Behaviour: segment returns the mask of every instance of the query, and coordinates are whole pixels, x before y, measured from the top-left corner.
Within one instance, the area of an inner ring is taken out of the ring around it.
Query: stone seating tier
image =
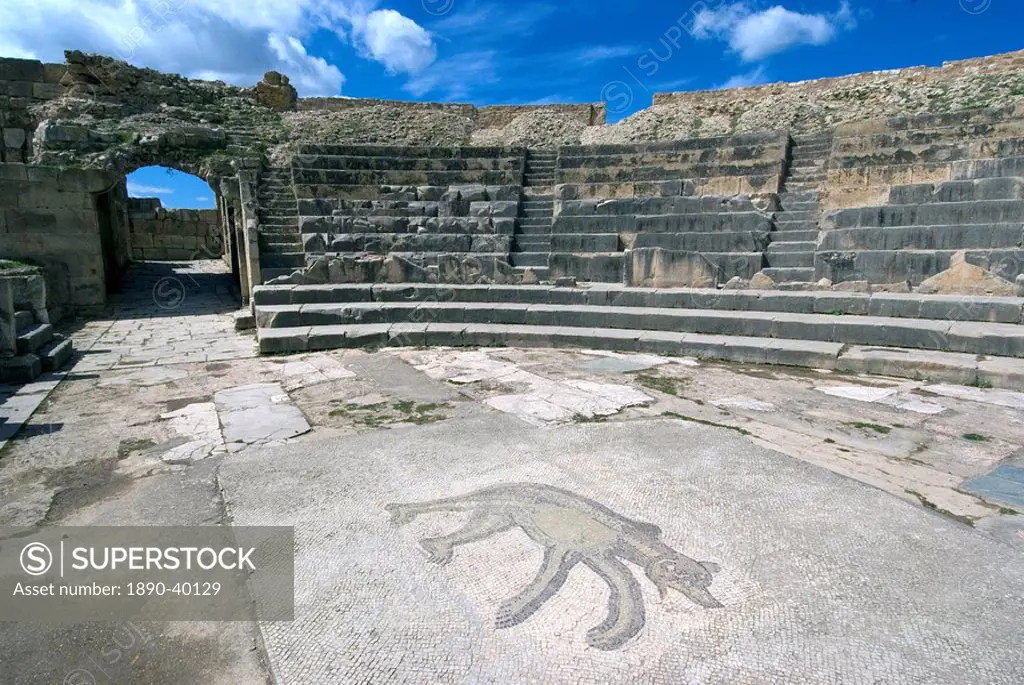
[[[636,288],[598,285],[588,288],[521,286],[417,284],[356,285],[266,286],[257,288],[254,301],[261,352],[274,353],[373,345],[507,345],[576,347],[682,355],[741,362],[770,363],[1011,387],[1024,381],[1024,298],[947,297],[906,294],[814,293]]]

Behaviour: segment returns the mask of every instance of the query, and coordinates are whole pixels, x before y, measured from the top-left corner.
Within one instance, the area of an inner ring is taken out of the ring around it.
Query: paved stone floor
[[[252,334],[234,332],[231,313],[239,306],[221,264],[137,264],[107,315],[73,331],[80,358],[59,385],[0,394],[16,417],[46,398],[0,453],[0,526],[258,523],[296,525],[297,619],[291,623],[144,624],[147,640],[114,665],[101,660],[120,626],[103,624],[63,628],[0,621],[0,683],[63,682],[85,670],[98,682],[186,683],[435,682],[825,682],[1016,683],[1024,681],[1024,519],[1017,511],[1024,495],[1024,394],[919,381],[589,351],[393,349],[256,358]]]
[[[214,362],[255,356],[257,352],[251,338],[241,338],[235,334],[231,312],[239,307],[237,291],[224,264],[219,260],[192,262],[151,262],[139,264],[129,270],[120,293],[113,298],[110,315],[91,320],[73,335],[76,346],[85,356],[74,368],[79,373],[104,370],[187,363]]]

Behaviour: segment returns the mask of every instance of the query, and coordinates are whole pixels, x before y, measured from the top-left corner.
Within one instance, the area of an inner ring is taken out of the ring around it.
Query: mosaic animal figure
[[[645,622],[645,608],[639,584],[623,560],[639,565],[664,598],[670,589],[678,591],[698,605],[709,609],[723,606],[707,589],[719,567],[712,562],[698,562],[661,542],[662,531],[655,525],[625,517],[597,502],[567,490],[541,484],[515,483],[487,487],[461,496],[417,503],[395,503],[385,506],[395,524],[407,523],[418,515],[440,512],[469,512],[469,519],[463,527],[448,535],[420,540],[432,561],[443,564],[451,560],[455,548],[518,527],[544,548],[544,560],[534,580],[500,606],[495,623],[499,629],[518,625],[530,617],[564,585],[570,571],[580,562],[595,572],[611,589],[605,621],[588,631],[588,644],[601,650],[617,649],[640,632]]]

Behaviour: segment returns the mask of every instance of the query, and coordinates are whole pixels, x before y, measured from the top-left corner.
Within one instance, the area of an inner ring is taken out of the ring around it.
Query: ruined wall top
[[[1005,105],[1024,101],[1024,50],[979,58],[944,63],[941,67],[912,67],[790,83],[776,83],[744,88],[654,94],[652,107],[632,115],[615,126],[590,130],[583,136],[586,143],[622,142],[707,136],[785,128],[797,133],[811,133],[826,130],[843,123],[875,118],[949,112]]]
[[[949,63],[939,67],[918,67],[794,83],[781,83],[742,89],[655,94],[653,105],[617,123],[605,126],[605,104],[507,105],[484,107],[453,103],[425,103],[353,98],[298,98],[286,75],[269,71],[255,87],[236,87],[217,81],[200,81],[138,67],[104,56],[67,51],[65,66],[18,60],[0,60],[0,123],[13,121],[27,133],[20,152],[21,134],[10,132],[11,162],[21,157],[43,165],[98,167],[123,172],[149,163],[173,166],[211,179],[287,157],[298,145],[324,143],[451,146],[499,146],[552,147],[564,145],[627,143],[705,137],[774,130],[811,133],[877,117],[902,117],[1024,103],[1024,51]],[[42,77],[41,85],[19,80],[26,74]]]

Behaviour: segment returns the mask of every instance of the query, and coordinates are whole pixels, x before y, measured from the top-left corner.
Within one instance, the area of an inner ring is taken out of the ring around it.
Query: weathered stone
[[[872,288],[868,281],[860,280],[854,281],[845,281],[832,286],[832,291],[843,292],[862,292],[867,293],[871,292]]]
[[[988,271],[981,267],[968,263],[965,251],[960,251],[952,256],[948,269],[922,281],[916,291],[923,293],[947,293],[1003,295],[1014,296],[1019,293],[1018,285]]]
[[[625,282],[630,285],[645,287],[716,287],[720,279],[720,268],[699,253],[668,250],[660,248],[640,248],[627,252]]]
[[[256,96],[258,103],[276,110],[294,110],[297,102],[297,91],[291,86],[287,77],[275,71],[268,71],[256,86]]]
[[[745,279],[739,276],[732,276],[725,284],[722,288],[729,290],[740,290],[749,288],[749,279]]]
[[[751,278],[748,284],[748,288],[755,290],[767,290],[775,288],[775,283],[772,278],[767,275],[762,271],[755,274]]]
[[[24,129],[18,128],[4,128],[2,131],[3,135],[2,136],[4,147],[19,149],[25,145],[26,139],[26,133]]]

